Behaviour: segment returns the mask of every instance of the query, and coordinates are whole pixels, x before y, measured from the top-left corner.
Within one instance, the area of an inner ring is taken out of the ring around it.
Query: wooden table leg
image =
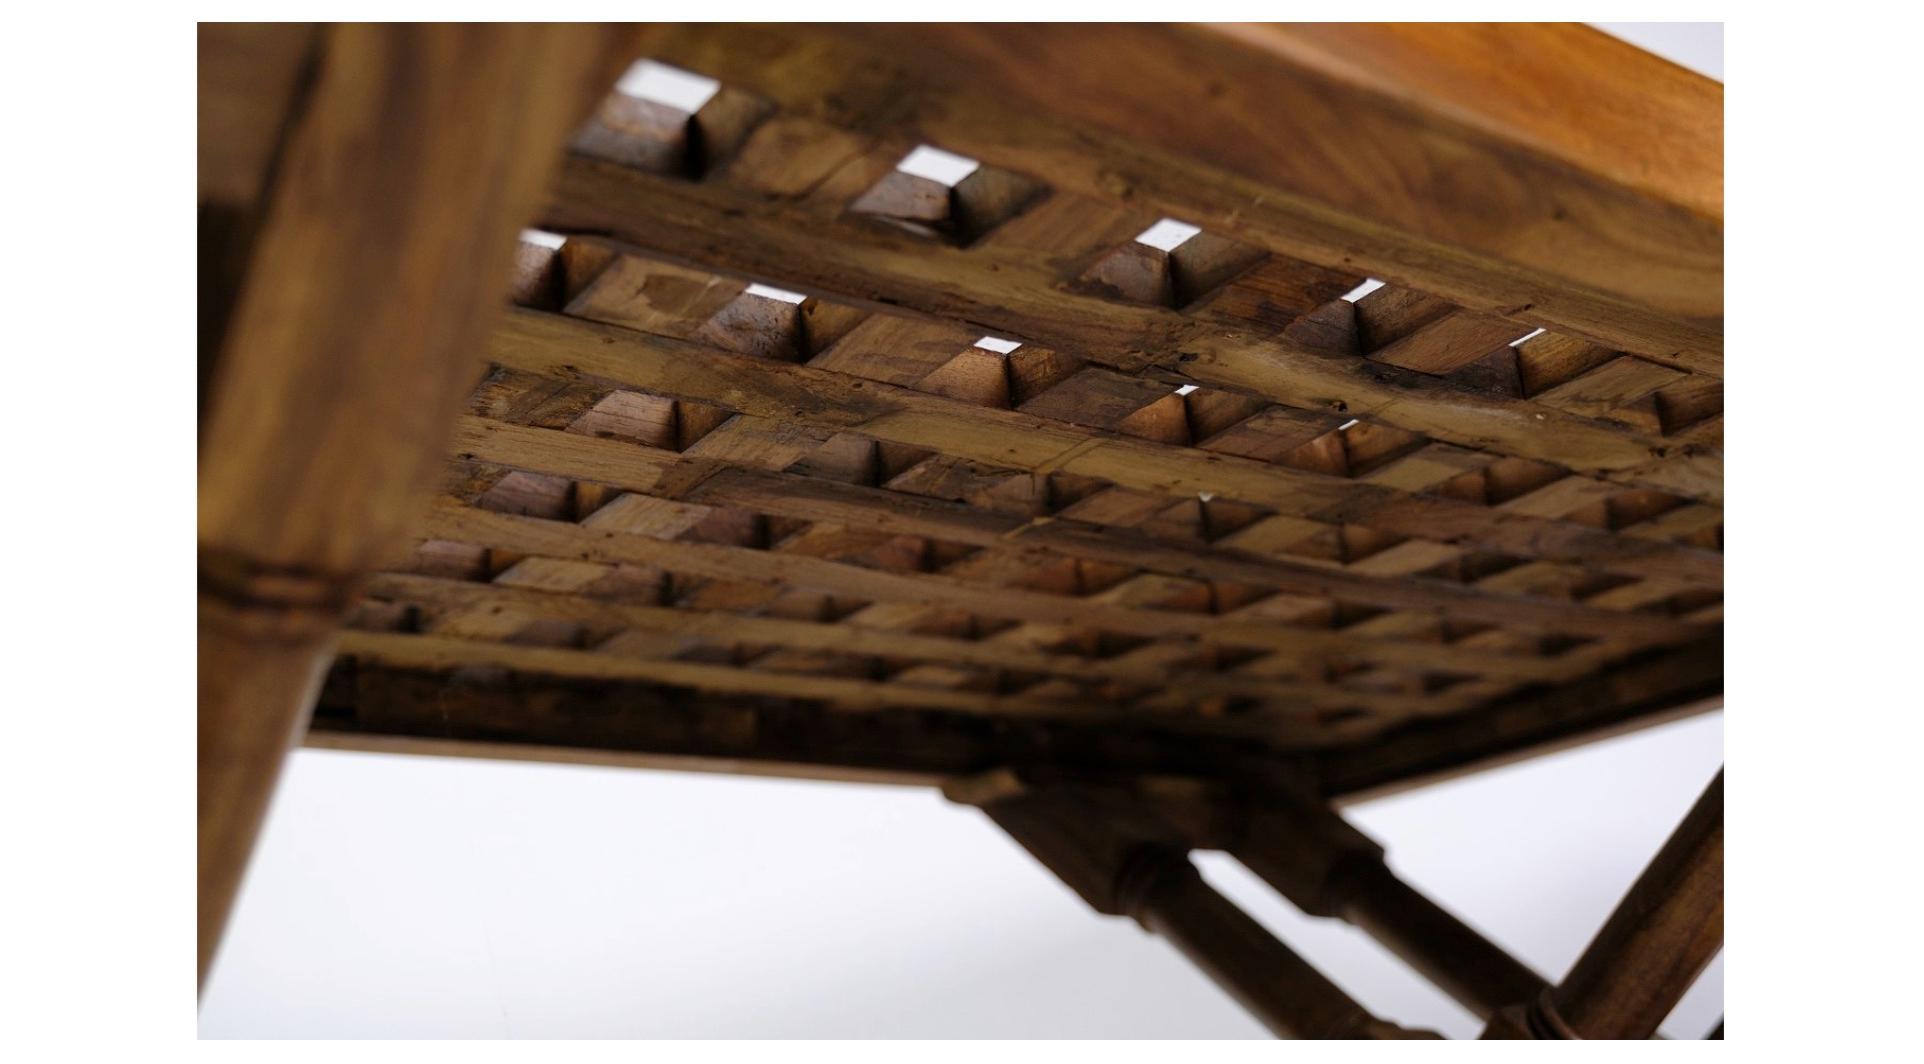
[[[259,149],[203,169],[202,210],[247,220],[220,228],[222,266],[202,278],[237,278],[226,298],[205,301],[199,481],[200,607],[199,971],[204,981],[285,755],[303,727],[331,649],[331,632],[353,597],[356,580],[393,553],[422,508],[441,463],[452,419],[480,368],[478,359],[507,289],[516,232],[531,218],[567,136],[611,83],[623,59],[618,36],[595,27],[520,25],[340,25],[285,36],[255,27],[202,28],[202,139],[248,136]],[[294,63],[299,69],[227,77],[234,65]],[[281,113],[261,116],[256,95],[269,84]],[[233,86],[233,107],[219,107],[221,86]]]

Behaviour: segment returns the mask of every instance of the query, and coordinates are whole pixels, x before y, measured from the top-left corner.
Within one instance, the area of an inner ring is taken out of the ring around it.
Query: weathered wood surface
[[[1100,665],[1058,657],[1033,695],[1068,710],[1097,695],[1087,681],[1142,681],[1125,699],[1155,705],[1153,675],[1183,681],[1170,692],[1279,711],[1322,707],[1328,739],[1378,734],[1394,721],[1476,707],[1525,682],[1570,681],[1653,646],[1699,639],[1716,624],[1715,604],[1675,617],[1647,611],[1650,604],[1692,593],[1688,580],[1618,576],[1579,603],[1568,590],[1585,580],[1569,562],[1542,560],[1458,585],[1403,576],[1463,551],[1440,542],[1407,566],[1351,565],[1264,548],[1329,526],[1279,513],[1226,536],[1144,534],[1141,508],[1048,510],[918,493],[907,485],[960,450],[985,471],[991,459],[1017,467],[981,485],[1052,482],[1070,462],[1112,446],[1131,458],[1191,462],[1202,485],[1300,507],[1273,479],[1329,498],[1361,491],[1392,499],[1415,468],[1392,462],[1363,484],[1318,472],[1007,410],[986,438],[972,427],[997,413],[927,383],[992,356],[955,341],[913,340],[927,326],[876,315],[843,319],[809,368],[678,338],[708,334],[712,343],[741,344],[707,317],[744,305],[739,286],[579,245],[598,265],[575,271],[573,241],[559,255],[580,312],[628,319],[645,309],[657,334],[524,311],[495,342],[499,365],[456,430],[456,498],[435,509],[422,550],[461,550],[463,580],[493,574],[508,598],[396,575],[373,598],[375,627],[405,634],[414,623],[454,637],[562,639],[542,668],[576,676],[643,676],[648,669],[623,659],[645,645],[652,658],[738,648],[724,666],[878,679],[875,663],[916,656],[945,669],[883,667],[884,688],[862,688],[850,705],[875,705],[890,686],[910,705],[929,700],[914,684],[1019,671],[1068,626],[1185,641],[1141,648]],[[754,609],[794,593],[869,600],[837,647],[821,617],[810,632],[783,631],[757,663],[740,655],[753,642],[694,615],[707,608]],[[1718,557],[1687,543],[1720,519],[1714,507],[1672,506],[1527,538],[1556,552],[1558,536],[1612,537],[1629,556]],[[1490,513],[1445,497],[1409,496],[1438,514],[1553,529],[1549,516],[1625,499],[1561,474]],[[965,661],[948,647],[876,637],[869,616],[898,630],[920,602],[1020,624]],[[1148,599],[1013,588],[1008,576],[1044,569],[1049,560],[1137,569]],[[1329,631],[1273,627],[1274,605],[1322,595],[1397,611]],[[1283,593],[1212,617],[1152,607],[1185,585],[1206,579]],[[1330,682],[1329,664],[1340,661],[1393,672],[1430,670],[1484,678],[1437,693]],[[1438,619],[1507,628],[1447,647],[1433,644]],[[912,388],[890,383],[887,360],[909,355],[939,368]],[[660,277],[697,284],[699,311],[669,311]],[[1263,652],[1262,662],[1212,676],[1221,655],[1196,656],[1209,646]],[[1145,489],[1170,490],[1120,458],[1098,468]],[[1039,705],[996,681],[975,704]],[[1538,637],[1554,632],[1593,640],[1548,658]],[[765,688],[769,678],[702,671],[727,689]],[[755,518],[727,536],[699,532],[727,514]],[[811,301],[789,309],[799,324],[835,310]],[[896,347],[867,347],[878,324],[897,331]],[[780,520],[791,529],[779,543],[753,530]],[[1246,717],[1252,732],[1280,721],[1273,712]],[[690,579],[714,585],[692,597],[674,590]],[[537,657],[504,647],[496,664]],[[748,347],[792,342],[781,329]],[[671,639],[675,611],[684,613],[684,639]],[[636,584],[622,572],[666,574]],[[1421,545],[1415,536],[1379,558]]]
[[[873,136],[926,140],[1079,194],[1159,211],[1308,261],[1339,265],[1647,355],[1687,357],[1714,368],[1721,352],[1722,86],[1581,26],[1398,27],[1390,25],[1178,27],[1143,25],[1095,26],[892,25],[813,28],[662,26],[644,35],[647,52],[758,94],[807,121]]]
[[[504,367],[563,381],[600,382],[678,399],[708,402],[748,415],[857,435],[1005,468],[1097,478],[1119,486],[1167,496],[1218,495],[1269,508],[1283,515],[1352,523],[1397,535],[1447,535],[1474,545],[1551,560],[1580,561],[1633,577],[1664,577],[1714,587],[1722,580],[1718,553],[1658,540],[1644,540],[1522,512],[1497,510],[1444,496],[1417,497],[1396,488],[1308,472],[1231,454],[1169,444],[1012,410],[996,409],[825,369],[734,354],[662,336],[517,309],[496,332],[488,352]]]
[[[663,500],[711,506],[731,506],[798,520],[829,522],[880,533],[929,537],[972,546],[1034,550],[1137,567],[1178,577],[1227,580],[1399,609],[1433,609],[1467,621],[1526,626],[1573,635],[1679,638],[1697,634],[1697,626],[1674,618],[1590,608],[1570,602],[1441,584],[1420,584],[1288,558],[1158,538],[1127,527],[1065,517],[1042,523],[1025,516],[945,500],[699,458],[685,459],[677,452],[569,432],[469,417],[457,421],[454,445],[460,458],[503,467],[588,481]]]
[[[291,120],[300,113],[295,101],[313,71],[308,67],[321,36],[313,26],[295,23],[199,23],[197,30],[197,186],[200,203],[243,208],[256,204],[267,188],[270,173]]]
[[[199,476],[199,967],[204,979],[286,750],[298,737],[358,578],[402,547],[444,455],[447,427],[473,377],[472,359],[507,288],[510,254],[569,128],[611,75],[597,31],[568,27],[330,26],[313,35],[253,27],[206,27],[202,39],[202,203],[250,213],[243,269],[211,271],[236,287],[209,328],[219,337],[218,351],[205,359]]]
[[[271,175],[292,130],[292,119],[303,110],[300,97],[311,86],[319,30],[307,24],[201,23],[197,29],[197,142],[198,398],[201,418],[206,417],[208,383],[261,222],[263,198],[271,188]]]
[[[453,677],[485,672],[740,700],[800,696],[827,718],[911,710],[1037,721],[1144,719],[1326,757],[1328,794],[1339,797],[1645,718],[1719,687],[1722,603],[1720,90],[1590,31],[1567,27],[1037,27],[1009,54],[988,54],[993,28],[696,26],[623,28],[606,39],[720,80],[693,111],[615,93],[577,133],[540,217],[556,238],[515,249],[511,309],[474,353],[479,382],[455,428],[440,501],[410,526],[413,553],[380,561],[350,615],[352,661]],[[971,155],[973,170],[950,183],[896,169],[922,143]],[[1015,85],[1005,75],[1043,41],[1071,63]],[[1198,230],[1157,247],[1136,238],[1170,218]],[[1177,78],[1178,58],[1210,73]]]
[[[931,786],[1008,765],[1028,772],[1200,777],[1224,773],[1253,779],[1295,763],[1287,753],[1182,718],[1159,718],[1113,711],[1082,716],[1002,716],[892,707],[858,713],[825,713],[815,704],[788,698],[732,698],[647,684],[569,679],[473,670],[455,675],[347,662],[335,665],[323,690],[308,742],[350,749],[381,748],[396,741],[433,752],[459,753],[467,743],[511,746],[546,760],[593,763],[609,757],[642,758],[662,767],[727,765],[730,770],[834,779],[871,779],[878,773],[896,781]]]
[[[680,573],[762,586],[847,595],[871,602],[937,603],[993,619],[1085,626],[1142,638],[1192,638],[1202,643],[1301,656],[1338,656],[1354,661],[1493,675],[1512,680],[1564,679],[1574,670],[1563,662],[1527,654],[1442,646],[1428,642],[1365,638],[1198,612],[1164,611],[985,584],[936,573],[896,573],[804,555],[705,543],[682,543],[633,534],[607,522],[597,526],[493,512],[444,502],[432,511],[425,529],[435,541],[478,545],[485,548],[601,566],[661,566]],[[1575,671],[1588,671],[1588,662],[1579,662]]]
[[[951,606],[1007,618],[1010,602],[1033,608],[1011,619],[1047,625],[1116,623],[1119,633],[1196,635],[1196,618],[1119,614],[1088,597],[1077,607],[1028,595],[964,595],[948,581],[925,580],[926,549],[982,548],[953,573],[1012,574],[1060,560],[1142,569],[1161,599],[1189,581],[1222,581],[1285,594],[1241,609],[1254,621],[1288,597],[1323,596],[1399,611],[1334,633],[1292,632],[1288,646],[1254,644],[1227,618],[1203,626],[1235,632],[1228,645],[1267,650],[1271,664],[1296,670],[1331,653],[1368,665],[1491,677],[1429,699],[1432,712],[1480,703],[1520,680],[1570,679],[1654,644],[1689,640],[1714,621],[1647,613],[1649,604],[1690,591],[1678,564],[1710,577],[1721,566],[1716,554],[1684,543],[1717,520],[1715,508],[1672,503],[1634,514],[1596,482],[1554,472],[1494,509],[1443,495],[1403,494],[1466,469],[1419,449],[1357,478],[1337,476],[1299,456],[1281,467],[1239,454],[1274,430],[1251,419],[1187,447],[1140,426],[1167,405],[1192,422],[1220,407],[1216,395],[1135,394],[1112,415],[1121,430],[1036,415],[1060,394],[1083,400],[1088,372],[1046,375],[1019,410],[994,411],[1013,393],[958,399],[962,370],[1035,380],[1030,367],[1048,352],[1000,357],[967,346],[967,331],[940,340],[926,323],[864,313],[836,318],[828,338],[818,334],[840,305],[810,301],[784,309],[800,331],[743,336],[714,328],[728,314],[768,312],[724,280],[570,241],[558,257],[573,310],[660,331],[600,327],[553,315],[518,313],[496,343],[497,369],[456,433],[463,497],[529,514],[503,496],[499,469],[517,470],[582,498],[541,516],[575,516],[594,536],[547,529],[447,510],[428,535],[469,549],[548,556],[518,564],[500,578],[551,593],[583,592],[618,568],[689,563],[721,580],[716,554],[728,554],[767,588],[805,572],[814,594],[861,590],[907,605],[917,584]],[[777,543],[725,543],[726,550],[635,544],[614,553],[592,536],[678,537],[720,513],[754,514],[814,531]],[[898,579],[755,552],[813,553],[810,541],[860,543],[862,535],[929,544]],[[1547,553],[1553,557],[1463,586],[1403,577],[1462,554],[1464,547],[1423,538],[1447,527],[1449,538]],[[1202,499],[1185,504],[1212,525],[1213,497],[1251,497],[1295,510],[1174,538],[1147,533],[1145,500],[1179,508],[1190,489]],[[1377,534],[1379,556],[1357,564],[1275,549],[1323,530]],[[982,497],[928,496],[920,483],[942,490],[958,457],[979,486],[1032,484],[1034,501],[1011,508]],[[1583,580],[1570,564],[1598,564],[1647,574],[1581,603],[1542,592]],[[1425,648],[1438,618],[1513,629],[1524,642]],[[1124,482],[1065,510],[1041,501],[1059,479],[1112,484],[1102,473]],[[1535,636],[1559,633],[1600,640],[1552,661],[1528,662]],[[799,367],[770,354],[805,335],[820,338],[811,366]],[[1352,462],[1362,462],[1373,441],[1344,428]],[[627,490],[619,514],[584,502],[591,487],[596,501]],[[1309,700],[1339,707],[1352,689]],[[1354,705],[1389,710],[1381,698],[1353,697]],[[1581,549],[1608,540],[1612,556]],[[1128,496],[1125,509],[1091,503]],[[472,623],[443,620],[434,623],[467,632]],[[901,374],[910,358],[928,367]]]
[[[966,323],[985,332],[1068,351],[1122,373],[1147,375],[1175,386],[1191,382],[1311,410],[1376,420],[1463,446],[1549,461],[1625,483],[1719,498],[1720,477],[1692,471],[1720,469],[1713,450],[1684,444],[1637,424],[1596,421],[1526,397],[1521,382],[1504,387],[1428,374],[1369,357],[1377,340],[1343,319],[1372,309],[1335,299],[1364,275],[1333,273],[1286,302],[1267,292],[1247,306],[1234,286],[1186,311],[1120,301],[1067,286],[1095,247],[1034,246],[1025,218],[969,249],[934,243],[846,214],[839,200],[775,201],[722,177],[695,185],[577,157],[564,170],[543,224],[558,231],[600,234],[655,255],[872,308],[892,307]],[[1078,242],[1090,240],[1088,225],[1113,230],[1108,245],[1123,245],[1155,216],[1105,217],[1063,196],[1034,207],[1034,227],[1067,228]],[[1506,338],[1466,348],[1467,358],[1491,355],[1532,330],[1517,323]]]

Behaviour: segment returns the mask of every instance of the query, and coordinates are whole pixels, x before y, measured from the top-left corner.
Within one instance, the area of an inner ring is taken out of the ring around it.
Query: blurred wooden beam
[[[1285,773],[1300,760],[1240,736],[1117,715],[1093,720],[1021,714],[999,716],[902,708],[839,712],[802,700],[727,697],[626,682],[597,682],[519,675],[499,679],[377,666],[345,659],[331,672],[309,732],[307,745],[341,749],[527,758],[542,760],[863,782],[885,781],[933,786],[1002,766],[1076,774],[1201,777],[1216,773]]]
[[[599,30],[558,26],[342,25],[310,32],[236,26],[204,28],[201,115],[203,208],[253,210],[243,269],[210,273],[232,288],[201,324],[217,350],[205,357],[199,474],[199,970],[204,980],[288,747],[298,740],[331,653],[332,633],[362,574],[389,559],[434,484],[452,418],[476,371],[474,359],[506,292],[516,233],[533,211],[566,137],[619,69]]]
[[[1294,786],[1320,778],[1322,793],[1339,804],[1435,782],[1715,707],[1701,699],[1721,688],[1721,645],[1689,648],[1634,664],[1615,677],[1579,683],[1566,691],[1536,692],[1448,721],[1417,725],[1359,745],[1296,752],[1196,726],[1109,719],[1080,722],[1029,717],[971,720],[967,715],[903,710],[861,714],[827,713],[803,703],[789,706],[697,696],[670,698],[649,685],[592,683],[539,676],[449,685],[443,673],[338,664],[306,742],[331,748],[519,758],[858,780],[878,777],[937,786],[948,778],[1008,764],[1028,770],[1055,760],[1071,770],[1109,764],[1116,773],[1179,775],[1251,785],[1281,774]],[[632,709],[619,715],[604,711],[612,700]]]

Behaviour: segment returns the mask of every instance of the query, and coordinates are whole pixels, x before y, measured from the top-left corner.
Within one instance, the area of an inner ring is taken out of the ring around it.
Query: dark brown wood
[[[1026,787],[1006,772],[984,780],[971,780],[950,789],[951,797],[979,806],[1004,830],[1099,912],[1130,917],[1166,938],[1280,1038],[1379,1039],[1437,1037],[1380,1021],[1201,878],[1187,854],[1187,843],[1176,829],[1117,792],[1072,786]]]
[[[404,742],[425,752],[473,753],[477,744],[516,744],[547,760],[589,760],[624,757],[662,766],[726,764],[738,771],[830,773],[895,773],[925,785],[1007,763],[1031,771],[1057,757],[1084,770],[1098,770],[1107,757],[1117,772],[1174,773],[1234,780],[1262,778],[1255,765],[1291,752],[1291,731],[1273,727],[1274,740],[1253,745],[1233,723],[1214,724],[1180,716],[1148,721],[1122,711],[1086,717],[1088,731],[1065,719],[987,719],[971,715],[948,718],[900,711],[822,714],[798,704],[757,725],[762,710],[718,699],[685,696],[665,704],[650,686],[528,676],[486,683],[478,676],[454,685],[445,673],[338,665],[308,743],[383,748]],[[1605,700],[1607,684],[1591,685],[1591,701],[1539,695],[1464,717],[1447,735],[1421,724],[1374,745],[1330,748],[1297,770],[1335,798],[1387,793],[1404,784],[1491,762],[1521,758],[1605,730],[1668,716],[1675,705],[1662,692],[1681,698],[1715,678],[1713,657],[1696,648],[1634,667],[1626,676],[1648,675],[1653,684],[1626,703]],[[739,634],[751,642],[829,638],[809,626],[749,620]],[[1315,745],[1313,728],[1294,733],[1295,742]],[[635,706],[631,713],[598,709],[600,703]],[[1462,761],[1446,741],[1451,733],[1461,739]],[[729,615],[716,613],[707,624],[726,624]],[[1009,658],[1030,669],[1046,662]],[[975,736],[958,747],[950,744],[960,735]],[[1104,733],[1114,742],[1085,741]],[[892,654],[914,648],[897,642]]]
[[[1530,1014],[1539,1037],[1598,1039],[1642,1039],[1651,1037],[1723,945],[1723,775],[1721,770],[1624,898],[1561,983],[1538,998]]]
[[[1164,937],[1269,1027],[1277,1036],[1287,1038],[1387,1040],[1437,1038],[1434,1033],[1407,1029],[1377,1018],[1230,901],[1205,883],[1190,860],[1170,850],[1137,854],[1138,865],[1126,873],[1143,879],[1130,911],[1145,928]]]
[[[203,79],[203,192],[214,204],[242,201],[259,185],[259,221],[236,294],[216,325],[221,341],[205,391],[199,471],[200,639],[199,650],[199,970],[205,978],[287,747],[297,738],[359,577],[394,555],[433,481],[450,421],[474,373],[471,357],[507,287],[509,255],[569,129],[611,76],[600,33],[587,28],[522,26],[330,26],[308,49],[298,33],[243,33],[272,42],[269,77]],[[271,83],[285,113],[276,119],[270,102],[246,97]],[[210,144],[232,131],[248,133],[241,145]]]
[[[1357,801],[1563,749],[1574,743],[1718,708],[1722,691],[1723,648],[1721,637],[1627,663],[1608,673],[1547,690],[1528,691],[1460,718],[1414,723],[1365,746],[1331,751],[1321,763],[1322,792],[1332,800]]]
[[[727,277],[636,255],[600,237],[569,240],[528,267],[551,278],[524,298],[565,311],[516,313],[457,438],[448,505],[435,508],[410,573],[494,584],[491,591],[388,581],[357,623],[383,634],[363,647],[393,664],[484,664],[589,677],[698,677],[718,691],[778,690],[786,674],[802,689],[845,692],[845,706],[967,704],[991,713],[1125,703],[1133,710],[1222,714],[1271,739],[1319,728],[1326,746],[1383,734],[1420,716],[1448,717],[1517,693],[1520,684],[1564,684],[1715,629],[1718,509],[1421,438],[1227,391],[1174,389],[1043,348],[983,351],[968,322],[936,322],[826,299],[774,302]],[[1455,312],[1421,296],[1382,289],[1353,308],[1371,338],[1385,343]],[[759,648],[704,615],[775,607],[789,620],[850,630],[839,645],[822,627],[769,629],[776,646]],[[1272,257],[1230,284],[1285,299],[1292,265]],[[1067,223],[1054,196],[1007,223],[1038,237]],[[1075,667],[1051,653],[1043,679],[1002,672],[1069,646],[1106,660]],[[1011,621],[966,657],[921,635],[978,631]],[[1591,360],[1545,357],[1530,378],[1537,386]],[[1179,680],[1130,691],[1086,682],[1127,676]],[[701,179],[700,188],[745,181],[740,161]],[[1110,658],[1102,633],[1152,641]],[[677,185],[635,206],[660,218]],[[906,270],[933,245],[905,245],[896,261]],[[673,640],[677,610],[698,644]],[[1009,234],[998,230],[968,253],[986,252]],[[876,626],[914,637],[892,645]],[[710,228],[742,228],[731,214]]]
[[[567,429],[526,427],[489,419],[466,419],[456,431],[461,459],[570,476],[647,496],[662,513],[702,515],[718,504],[866,533],[913,536],[982,547],[965,568],[978,572],[1019,572],[1043,561],[1028,549],[1134,567],[1176,578],[1211,577],[1302,593],[1338,595],[1349,601],[1441,610],[1445,616],[1524,628],[1661,639],[1690,631],[1691,623],[1647,612],[1625,612],[1649,600],[1608,595],[1592,608],[1546,597],[1497,594],[1431,581],[1399,581],[1261,556],[1254,541],[1223,540],[1251,549],[1234,553],[1199,545],[1194,538],[1158,540],[1072,513],[1041,522],[1028,514],[883,488],[874,484],[751,468],[752,457],[726,460],[694,455],[708,439],[678,455],[669,447],[590,436],[610,425],[592,410]],[[667,527],[632,527],[624,505],[589,515],[578,529],[519,518],[438,511],[427,532],[434,536],[538,555],[562,569],[540,579],[539,588],[550,593],[585,588],[613,562],[733,576],[770,586],[796,581],[904,602],[923,599],[1025,620],[1078,614],[1122,631],[1176,633],[1228,626],[1241,644],[1264,607],[1257,602],[1244,618],[1229,612],[1219,622],[1112,610],[1005,592],[963,595],[952,582],[907,572],[888,577],[806,558],[780,558],[759,544],[718,546],[658,542],[686,531],[689,519]],[[1283,647],[1266,640],[1277,661],[1309,651],[1343,654],[1356,660],[1544,681],[1575,677],[1635,648],[1605,641],[1551,661],[1522,661],[1514,653],[1480,654],[1470,648],[1409,645],[1412,628],[1388,616],[1343,633],[1290,631]],[[1475,705],[1492,693],[1473,684],[1428,697],[1430,707]],[[1322,705],[1409,699],[1408,694],[1349,690],[1316,696]],[[873,384],[857,379],[844,392],[859,409],[887,413],[884,405],[861,406]],[[570,609],[564,602],[533,609],[522,595],[516,611],[557,615]],[[741,360],[739,373],[762,374],[754,360]],[[651,400],[666,413],[673,424],[674,400]],[[502,579],[533,580],[524,565]],[[692,617],[684,623],[712,634],[715,627]],[[971,416],[966,407],[948,409],[958,421]],[[875,643],[851,633],[849,647]],[[1403,618],[1421,632],[1422,615]],[[597,559],[592,565],[558,558]],[[603,609],[609,626],[620,619]]]
[[[774,617],[747,617],[719,610],[665,607],[416,575],[382,574],[370,579],[367,592],[370,602],[456,615],[510,615],[528,621],[545,621],[735,645],[772,646],[815,652],[837,651],[1145,685],[1160,684],[1173,679],[1204,692],[1250,699],[1286,699],[1312,706],[1366,705],[1391,711],[1419,709],[1421,702],[1392,692],[1342,691],[1275,678],[1248,677],[1174,664],[1153,665],[1122,659],[1098,659],[1011,644],[886,630],[870,630],[809,620]],[[559,658],[548,662],[564,674],[607,678],[648,669],[633,659],[611,662],[583,654],[562,665]],[[352,653],[363,660],[413,653],[404,641],[368,639],[354,642]],[[1031,714],[1087,715],[1088,707],[1064,700],[1029,707]],[[925,698],[950,692],[922,692]]]
[[[1036,168],[983,160],[954,186],[895,168],[924,132],[907,120],[931,100],[977,107],[917,74],[827,62],[843,30],[643,29],[644,38],[740,44],[722,60],[748,72],[693,111],[611,96],[565,168],[546,226],[573,235],[519,249],[517,302],[459,434],[448,490],[412,556],[357,608],[353,650],[368,663],[683,683],[720,694],[809,693],[833,713],[911,706],[993,714],[1172,713],[1295,748],[1352,745],[1517,697],[1527,685],[1565,685],[1712,633],[1721,619],[1719,380],[1688,353],[1630,356],[1560,333],[1517,342],[1529,322],[1399,283],[1347,300],[1362,275],[1346,262],[1297,258],[1245,233],[1204,230],[1154,249],[1135,242],[1161,208],[1058,178],[1091,160],[1035,155]],[[1496,139],[1584,168],[1581,146],[1510,108]],[[1420,73],[1448,96],[1465,69],[1446,62]],[[1191,30],[1163,28],[1173,50],[1193,46]],[[1104,160],[1114,145],[1099,136],[1078,150]]]
[[[1484,936],[1401,880],[1386,864],[1381,848],[1331,811],[1305,803],[1255,805],[1242,814],[1240,830],[1229,845],[1230,852],[1302,910],[1313,915],[1340,918],[1364,930],[1480,1018],[1488,1019],[1504,1006],[1532,998],[1547,985],[1542,978]]]
[[[1112,299],[1070,285],[1065,254],[994,239],[966,249],[934,244],[851,217],[835,202],[775,200],[721,180],[693,185],[576,156],[565,165],[543,224],[552,230],[613,238],[617,246],[872,309],[895,309],[974,324],[983,331],[1061,350],[1125,374],[1204,385],[1301,407],[1375,419],[1463,446],[1546,460],[1623,483],[1717,498],[1722,478],[1691,474],[1721,457],[1713,447],[1685,449],[1642,426],[1580,417],[1559,408],[1365,357],[1372,349],[1349,328],[1340,342],[1306,330],[1314,312],[1342,321],[1359,312],[1346,303],[1290,306],[1282,328],[1228,296],[1187,313]],[[1075,216],[1073,201],[1051,199],[1033,210],[1038,220]],[[1470,352],[1478,357],[1507,349],[1499,339]],[[709,235],[725,228],[733,239],[718,245]],[[1526,322],[1508,335],[1519,338],[1532,330]],[[1259,299],[1271,316],[1282,309]]]
[[[1582,562],[1632,578],[1663,578],[1694,586],[1719,587],[1723,575],[1721,554],[1670,542],[1616,535],[1604,529],[1485,506],[1439,494],[1416,494],[1351,478],[1339,478],[1190,447],[1173,446],[1013,410],[998,410],[823,369],[716,350],[666,337],[519,309],[510,313],[489,344],[490,357],[503,366],[557,381],[633,389],[667,397],[709,403],[755,417],[791,421],[829,434],[845,430],[900,446],[930,449],[986,465],[1097,478],[1126,488],[1170,496],[1217,495],[1269,508],[1282,515],[1343,522],[1419,539],[1446,537],[1496,551],[1555,561]]]
[[[1264,651],[1279,656],[1338,654],[1361,661],[1378,661],[1413,668],[1458,669],[1524,680],[1554,680],[1566,672],[1558,663],[1520,654],[1451,651],[1418,641],[1360,641],[1276,624],[1216,620],[1212,615],[1083,602],[1065,596],[992,585],[935,574],[901,574],[798,554],[708,544],[664,542],[640,534],[443,504],[433,510],[428,527],[436,541],[472,544],[503,551],[606,566],[660,565],[675,571],[767,587],[788,586],[825,593],[841,593],[875,602],[935,603],[990,618],[1061,625],[1081,624],[1144,638],[1191,637],[1203,645]]]
[[[1181,718],[1158,719],[1118,712],[1082,716],[1004,717],[926,709],[892,708],[858,712],[825,712],[816,704],[792,698],[735,698],[637,683],[395,669],[343,661],[330,673],[308,734],[308,744],[357,749],[399,749],[454,755],[511,748],[543,760],[601,763],[616,758],[653,767],[900,782],[932,786],[1009,765],[1026,773],[1247,778],[1255,785],[1272,773],[1302,767],[1291,754]]]
[[[1544,985],[1542,977],[1462,920],[1405,882],[1381,861],[1353,868],[1354,879],[1345,885],[1340,916],[1372,936],[1481,1019],[1487,1017],[1505,1001],[1514,1000],[1515,993]]]
[[[1695,626],[1673,618],[1593,608],[1555,600],[1356,574],[1279,557],[1156,538],[1143,532],[1069,517],[1040,524],[1023,515],[930,498],[909,498],[882,489],[698,458],[577,432],[523,427],[489,419],[463,418],[456,424],[455,443],[459,455],[507,468],[565,475],[657,497],[708,505],[729,505],[802,520],[818,520],[892,534],[923,535],[975,546],[1030,548],[1184,576],[1198,575],[1393,608],[1436,609],[1450,616],[1494,624],[1521,624],[1567,634],[1605,636],[1633,634],[1664,639],[1690,636]]]

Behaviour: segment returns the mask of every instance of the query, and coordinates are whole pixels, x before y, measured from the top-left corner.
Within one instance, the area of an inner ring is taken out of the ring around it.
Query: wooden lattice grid
[[[857,130],[725,85],[694,113],[615,94],[577,138],[543,225],[566,239],[525,241],[516,257],[516,302],[487,351],[491,365],[456,431],[448,483],[410,560],[372,579],[342,651],[370,664],[634,681],[717,694],[811,700],[830,713],[894,705],[995,715],[1139,716],[1301,747],[1355,742],[1416,718],[1460,714],[1535,685],[1569,684],[1646,653],[1712,638],[1721,625],[1721,359],[1690,350],[1633,352],[1533,324],[1527,308],[1474,312],[1405,285],[1377,285],[1340,259],[1312,262],[1204,230],[1166,248],[1137,241],[1165,215],[1055,187],[1047,175],[982,163],[953,185],[897,169],[920,142],[898,130]]]

